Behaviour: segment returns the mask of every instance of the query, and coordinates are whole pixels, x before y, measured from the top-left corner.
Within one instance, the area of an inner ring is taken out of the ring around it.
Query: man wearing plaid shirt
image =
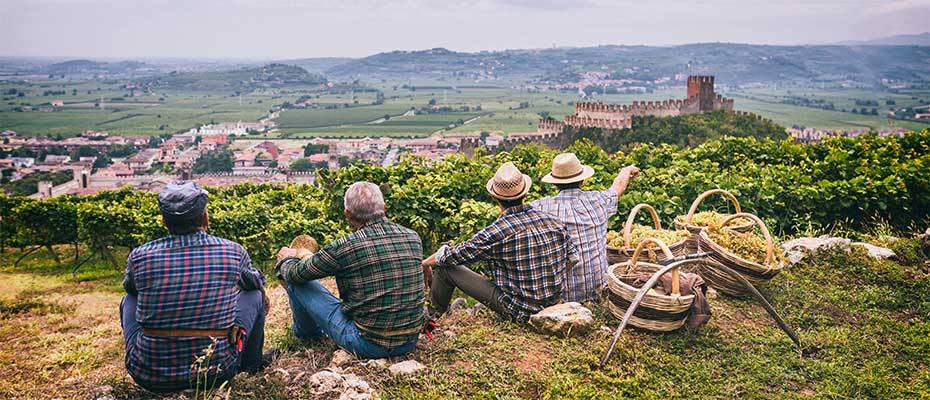
[[[240,371],[254,372],[263,368],[270,360],[262,355],[264,336],[264,321],[269,305],[263,291],[264,277],[252,267],[248,252],[239,244],[207,234],[207,192],[192,182],[169,183],[159,195],[158,201],[164,222],[172,236],[152,241],[134,249],[128,257],[124,285],[127,294],[119,308],[126,349],[125,364],[130,375],[141,386],[151,391],[168,392],[194,387],[205,388],[214,387],[231,378]]]
[[[532,314],[561,301],[563,286],[563,273],[577,262],[577,250],[564,226],[552,217],[522,202],[532,183],[529,176],[522,173],[510,162],[501,166],[487,185],[487,191],[498,201],[503,213],[496,221],[461,244],[452,247],[442,246],[434,255],[423,261],[424,274],[431,277],[431,307],[439,314],[447,312],[453,291],[456,287],[505,317],[525,323]],[[490,280],[464,266],[482,260],[491,274]]]
[[[581,255],[581,262],[565,274],[563,300],[578,302],[597,301],[606,283],[608,263],[606,253],[606,239],[608,219],[617,213],[617,198],[624,193],[630,180],[638,174],[639,170],[636,166],[628,166],[622,169],[609,189],[601,191],[583,191],[581,187],[584,181],[594,175],[593,168],[581,164],[574,153],[565,153],[554,157],[552,171],[541,180],[556,185],[560,191],[556,196],[541,199],[532,203],[535,208],[552,216],[562,222],[568,230]]]
[[[337,345],[360,358],[382,358],[405,354],[414,348],[425,322],[424,305],[424,285],[420,267],[422,248],[419,236],[414,232],[386,219],[383,196],[378,186],[368,182],[356,182],[345,193],[345,215],[356,230],[351,234],[333,242],[312,255],[298,258],[296,249],[282,248],[278,254],[278,275],[285,283],[293,315],[293,331],[297,337],[306,340],[316,340],[325,335],[333,339]],[[342,302],[335,297],[316,279],[334,275]]]

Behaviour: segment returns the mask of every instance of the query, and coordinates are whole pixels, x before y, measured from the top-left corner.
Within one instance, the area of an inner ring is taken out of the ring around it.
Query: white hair
[[[346,190],[344,197],[344,206],[355,221],[362,223],[366,223],[372,220],[385,216],[385,205],[383,195],[379,187],[373,183],[365,181],[361,181],[353,184]]]

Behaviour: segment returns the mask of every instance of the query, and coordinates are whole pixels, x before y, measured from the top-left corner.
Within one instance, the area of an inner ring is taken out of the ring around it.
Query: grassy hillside
[[[578,338],[562,339],[542,336],[522,326],[500,320],[486,310],[474,314],[457,312],[438,321],[444,331],[407,357],[424,363],[428,370],[412,377],[394,377],[380,367],[352,363],[347,369],[362,376],[384,399],[483,398],[793,398],[853,398],[912,399],[930,396],[930,290],[930,265],[915,239],[893,240],[880,235],[852,234],[880,244],[889,244],[899,255],[899,261],[874,261],[861,251],[833,253],[786,269],[762,290],[785,319],[799,334],[804,348],[798,350],[756,303],[722,297],[712,298],[713,319],[701,330],[654,334],[634,329],[625,332],[610,363],[602,370],[595,366],[609,342],[609,332],[618,322],[600,305],[592,305],[600,330]],[[136,387],[125,373],[117,307],[121,297],[121,271],[98,261],[71,277],[67,267],[57,267],[44,250],[15,269],[10,266],[19,253],[12,250],[0,255],[0,340],[5,348],[0,357],[0,398],[94,398],[104,389],[117,399],[159,398]],[[315,397],[307,379],[329,364],[334,348],[330,341],[320,344],[300,343],[289,331],[290,314],[284,290],[274,282],[269,290],[273,305],[267,324],[266,348],[282,349],[282,355],[265,372],[240,376],[227,398],[291,399]],[[60,248],[66,260],[73,256],[72,247]],[[191,392],[174,399],[194,397]]]

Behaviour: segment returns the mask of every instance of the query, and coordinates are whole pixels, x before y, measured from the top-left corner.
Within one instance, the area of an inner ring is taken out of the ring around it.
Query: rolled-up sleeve
[[[133,277],[132,264],[132,254],[127,258],[127,259],[123,284],[124,291],[129,295],[137,295],[138,293]]]
[[[593,192],[595,195],[596,203],[600,207],[603,214],[608,218],[618,213],[617,206],[618,198],[618,194],[611,189],[601,191]]]
[[[243,253],[244,253],[239,265],[239,273],[240,275],[238,285],[241,289],[246,291],[253,290],[259,290],[263,288],[265,283],[264,276],[252,266],[251,260],[248,252],[243,249]]]
[[[301,259],[295,258],[290,258],[283,260],[280,268],[282,277],[286,282],[298,284],[313,280],[335,275],[339,268],[339,262],[333,255],[334,249],[325,247],[312,256]]]
[[[486,259],[494,242],[493,237],[487,229],[480,231],[463,243],[453,246],[442,246],[437,253],[436,260],[438,266],[468,265],[476,261],[480,261]]]

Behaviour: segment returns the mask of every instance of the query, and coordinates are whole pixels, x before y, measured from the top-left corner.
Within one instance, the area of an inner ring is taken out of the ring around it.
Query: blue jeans
[[[236,324],[245,328],[246,336],[243,346],[243,351],[237,354],[237,362],[234,368],[225,371],[215,379],[211,378],[217,385],[234,377],[239,371],[254,372],[262,369],[262,354],[264,342],[264,326],[265,320],[264,303],[261,290],[241,291],[238,301],[238,313],[236,317]],[[142,333],[143,328],[134,317],[137,306],[137,295],[126,295],[120,305],[120,315],[125,345],[128,350]],[[148,390],[155,392],[171,392],[189,388],[189,381],[177,386],[163,387],[152,386],[147,382],[137,380],[133,377],[137,384]]]
[[[341,308],[341,301],[335,297],[321,284],[317,281],[311,281],[300,284],[286,283],[286,287],[293,316],[293,333],[302,340],[317,341],[325,335],[329,337],[340,347],[360,358],[371,359],[391,357],[401,355],[413,350],[416,344],[416,339],[404,345],[390,349],[370,342],[363,337],[354,322],[345,315]]]

